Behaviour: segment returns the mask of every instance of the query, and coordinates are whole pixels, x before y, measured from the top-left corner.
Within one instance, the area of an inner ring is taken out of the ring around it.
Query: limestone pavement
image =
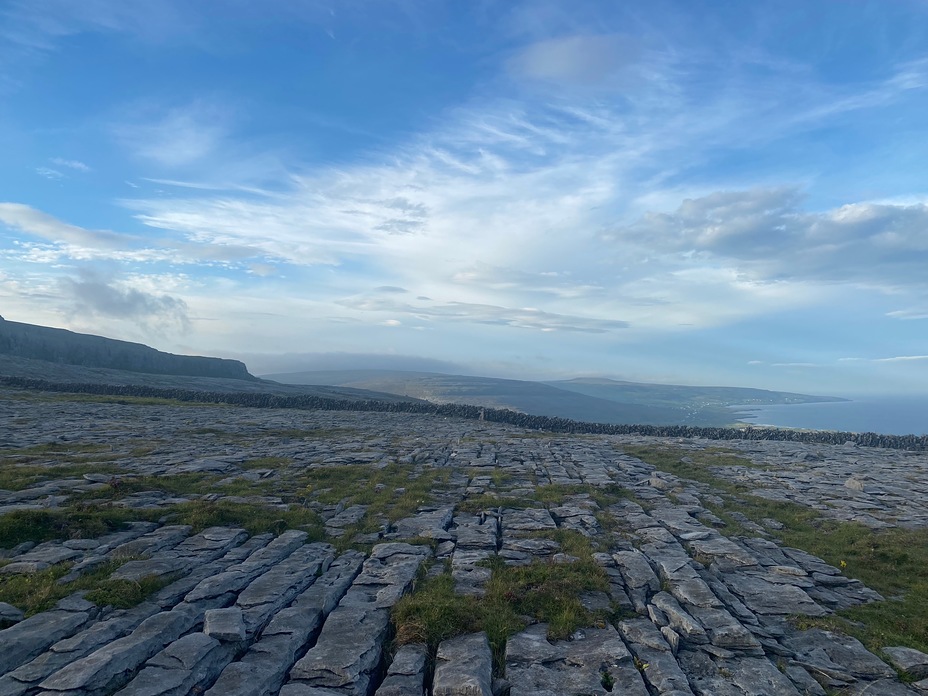
[[[77,593],[26,619],[17,607],[0,604],[0,692],[9,696],[220,694],[303,696],[429,694],[445,696],[626,694],[672,696],[760,696],[841,693],[895,696],[928,692],[928,656],[903,647],[886,650],[889,665],[852,638],[815,628],[801,631],[789,617],[818,617],[882,597],[819,558],[776,542],[774,523],[749,537],[725,537],[703,503],[717,493],[708,486],[676,478],[624,453],[623,447],[654,443],[640,436],[550,436],[503,425],[409,414],[280,411],[222,407],[95,403],[23,398],[10,391],[0,404],[0,440],[11,453],[52,443],[60,446],[29,463],[48,468],[48,476],[18,490],[0,491],[0,516],[20,510],[54,510],[121,480],[199,472],[229,481],[264,482],[259,494],[227,497],[282,511],[298,505],[316,511],[324,522],[325,540],[312,540],[304,528],[255,535],[233,525],[195,529],[172,521],[169,512],[180,502],[223,499],[217,494],[135,491],[108,503],[140,511],[165,510],[164,519],[141,521],[97,538],[55,540],[3,550],[2,574],[26,575],[67,564],[64,582],[114,559],[128,559],[112,575],[125,580],[164,577],[164,587],[130,610],[96,605]],[[578,630],[569,640],[551,641],[545,624],[533,624],[509,638],[496,675],[486,634],[468,634],[444,641],[433,655],[422,645],[393,646],[390,610],[428,567],[449,566],[458,592],[480,597],[492,571],[482,561],[495,556],[508,564],[572,562],[546,531],[570,529],[597,541],[595,559],[609,578],[609,591],[584,595],[585,605],[620,607],[623,619]],[[738,441],[727,443],[754,466],[720,468],[717,475],[754,487],[757,495],[804,504],[829,517],[880,526],[928,527],[928,454],[837,446]],[[437,469],[448,473],[416,510],[399,520],[377,519],[376,532],[357,530],[371,510],[363,504],[325,503],[292,487],[302,471],[345,465],[375,470],[394,464],[407,466],[411,480]],[[569,494],[554,504],[505,504],[531,497],[538,485],[620,487],[629,495],[603,509],[588,493]],[[60,477],[55,472],[62,443],[94,447],[105,454],[106,470]],[[717,444],[682,439],[672,445],[695,452]],[[474,507],[491,492],[499,504]],[[910,675],[915,684],[901,683],[896,669]],[[266,468],[247,465],[266,457]]]

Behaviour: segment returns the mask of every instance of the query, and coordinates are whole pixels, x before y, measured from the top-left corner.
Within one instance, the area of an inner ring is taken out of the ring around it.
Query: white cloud
[[[134,241],[134,237],[106,230],[90,230],[67,223],[24,204],[1,202],[0,207],[0,222],[14,229],[55,242],[62,242],[84,247],[112,249],[122,247]]]
[[[477,324],[507,326],[515,328],[549,331],[560,331],[590,333],[603,333],[627,328],[628,322],[616,319],[607,319],[591,316],[558,314],[530,307],[519,308],[461,302],[452,302],[441,304],[421,301],[417,304],[396,301],[390,298],[368,295],[341,299],[338,303],[346,308],[368,312],[400,313],[424,321],[434,320]]]
[[[38,175],[51,180],[59,180],[63,178],[64,174],[60,171],[45,167],[38,167],[34,170]]]
[[[60,290],[70,312],[86,319],[88,315],[103,318],[114,318],[157,330],[186,331],[190,325],[186,303],[181,299],[161,292],[157,293],[147,292],[127,282],[105,277],[91,271],[84,271],[77,278],[65,277],[59,280]]]
[[[120,143],[136,156],[169,168],[182,167],[200,162],[216,152],[230,131],[229,109],[203,99],[183,106],[165,109],[142,105],[132,109],[113,128],[114,135]]]
[[[91,167],[80,161],[61,158],[51,158],[50,162],[58,166],[63,167],[84,173],[91,171]]]
[[[639,58],[641,51],[637,41],[629,36],[611,35],[572,35],[538,41],[523,48],[509,60],[509,70],[518,76],[531,79],[570,84],[591,85],[599,84],[630,66]]]
[[[840,358],[838,362],[856,362],[879,363],[907,363],[915,361],[928,361],[928,355],[906,355],[881,358],[868,358],[850,357]]]
[[[678,254],[692,254],[708,263],[713,259],[730,263],[758,281],[792,281],[870,283],[889,291],[898,286],[924,286],[928,281],[923,271],[928,265],[928,205],[921,203],[906,205],[855,203],[821,212],[806,212],[800,207],[801,197],[797,190],[780,188],[716,192],[700,198],[684,200],[673,213],[647,213],[634,224],[613,230],[603,235],[604,241],[617,246],[636,243],[641,240],[656,249]]]

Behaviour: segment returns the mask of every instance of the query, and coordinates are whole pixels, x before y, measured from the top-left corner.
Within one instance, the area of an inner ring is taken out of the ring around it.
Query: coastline
[[[928,429],[928,396],[917,396],[880,395],[876,396],[864,396],[839,402],[831,402],[761,406],[753,405],[739,405],[730,407],[739,427],[765,427],[795,430],[822,431],[837,431],[855,433],[873,432],[889,435],[927,435]]]

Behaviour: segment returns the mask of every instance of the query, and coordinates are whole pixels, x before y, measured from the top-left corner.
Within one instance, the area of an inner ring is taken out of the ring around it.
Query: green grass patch
[[[108,451],[110,446],[99,443],[88,443],[62,442],[58,442],[46,443],[23,448],[2,451],[3,455],[33,456],[56,455],[64,454],[68,455],[94,453]]]
[[[122,565],[133,558],[123,558],[108,562],[70,582],[60,584],[59,579],[69,572],[71,564],[60,564],[32,574],[0,575],[0,601],[6,602],[24,611],[27,616],[51,609],[55,603],[77,591],[87,590],[86,598],[100,606],[111,605],[117,608],[126,609],[138,604],[170,582],[171,578],[144,578],[138,582],[122,580],[110,580],[109,576]]]
[[[508,496],[504,493],[488,492],[470,497],[458,504],[457,511],[473,514],[486,510],[500,508],[523,509],[537,507],[556,507],[564,504],[573,496],[587,495],[603,509],[623,499],[634,499],[633,493],[616,484],[598,487],[588,484],[545,484],[537,486],[532,497],[518,496]]]
[[[163,406],[231,407],[227,404],[211,402],[198,402],[156,397],[141,397],[117,395],[104,395],[62,392],[18,391],[4,390],[7,398],[27,401],[95,403],[126,405]]]
[[[298,478],[307,496],[325,504],[333,504],[344,501],[346,505],[368,505],[367,518],[383,517],[392,522],[415,514],[419,506],[431,504],[433,488],[446,486],[451,474],[451,469],[422,469],[418,471],[411,465],[391,464],[385,467],[377,468],[365,465],[344,465],[307,468],[301,471]]]
[[[526,626],[525,616],[548,624],[550,639],[565,639],[580,627],[601,625],[612,617],[593,614],[583,607],[579,596],[586,591],[608,591],[608,579],[604,570],[592,560],[590,541],[576,532],[554,532],[566,553],[577,555],[580,560],[563,564],[536,561],[526,566],[506,566],[499,558],[489,559],[488,565],[494,570],[481,598],[455,594],[453,577],[448,572],[420,583],[415,592],[401,599],[392,611],[398,644],[425,642],[433,655],[442,640],[466,633],[486,631],[492,648],[496,674],[502,674],[506,639]]]
[[[128,609],[138,605],[153,594],[171,583],[176,578],[168,576],[148,576],[136,581],[121,579],[103,579],[93,584],[92,589],[84,596],[87,600],[93,602],[99,606],[111,606],[117,609]]]
[[[0,548],[10,548],[27,541],[39,543],[57,539],[65,540],[70,539],[93,538],[122,529],[127,521],[157,518],[161,513],[146,512],[110,507],[97,507],[81,505],[76,505],[63,508],[44,510],[19,510],[0,516]]]
[[[246,479],[233,479],[224,483],[228,477],[214,474],[189,472],[191,473],[168,474],[155,476],[131,476],[124,478],[115,475],[107,487],[73,496],[74,502],[105,501],[115,501],[130,495],[150,491],[158,491],[175,496],[217,494],[232,496],[268,495],[274,485],[271,481],[250,481]]]
[[[720,478],[712,472],[711,467],[729,467],[764,468],[745,458],[719,449],[695,451],[669,447],[623,446],[622,450],[627,454],[636,457],[662,471],[684,478],[708,484],[727,492],[740,492],[744,488],[736,484]]]
[[[248,470],[259,469],[270,469],[282,467],[290,465],[293,461],[291,457],[269,456],[250,459],[245,461],[240,464],[241,468]]]
[[[320,541],[324,539],[323,525],[318,515],[311,510],[299,508],[280,510],[244,503],[198,501],[171,506],[159,512],[173,524],[182,524],[191,525],[195,533],[212,526],[230,526],[241,527],[253,535],[268,532],[278,534],[288,529],[301,529],[308,532],[310,541]]]
[[[38,465],[19,464],[0,461],[0,489],[16,491],[25,489],[46,481],[56,480],[66,478],[79,478],[88,473],[115,474],[119,469],[115,466],[110,464],[90,463],[84,464]]]

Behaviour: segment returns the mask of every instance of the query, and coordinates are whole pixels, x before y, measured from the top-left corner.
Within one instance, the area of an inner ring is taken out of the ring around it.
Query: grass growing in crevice
[[[0,461],[0,489],[19,491],[47,481],[52,481],[69,478],[79,478],[88,473],[115,474],[119,471],[114,465],[102,463],[69,463],[57,465],[36,465],[9,463]]]
[[[198,472],[167,474],[153,476],[128,476],[124,478],[115,475],[107,487],[73,496],[74,502],[105,501],[115,501],[132,494],[153,491],[158,491],[175,496],[217,494],[231,496],[242,496],[267,495],[271,493],[275,484],[270,481],[251,481],[243,478],[228,480],[227,476]]]
[[[259,469],[272,469],[290,465],[293,461],[291,457],[273,456],[265,456],[247,460],[238,465],[245,470]]]
[[[711,467],[741,467],[757,469],[766,468],[756,464],[750,460],[727,451],[715,448],[710,450],[687,450],[670,447],[623,446],[622,450],[627,454],[636,457],[662,471],[673,474],[679,477],[707,484],[728,492],[740,492],[744,490],[743,486],[719,477],[712,472]]]
[[[104,579],[95,583],[85,597],[89,601],[93,602],[99,606],[111,606],[117,609],[128,609],[138,605],[150,596],[173,582],[177,578],[169,576],[148,576],[136,581],[124,579]]]
[[[300,471],[299,480],[309,498],[325,504],[334,504],[344,501],[346,505],[368,505],[367,518],[373,521],[380,517],[392,522],[415,514],[419,506],[430,504],[432,500],[432,490],[447,485],[452,471],[448,468],[425,468],[418,470],[412,465],[391,464],[381,468],[362,465],[347,465],[316,467]]]
[[[485,588],[485,595],[479,598],[454,593],[454,579],[449,572],[422,581],[414,593],[403,598],[394,606],[392,616],[396,629],[396,639],[399,644],[423,642],[428,645],[433,656],[440,641],[462,634],[486,630],[493,654],[495,674],[502,674],[507,638],[525,627],[529,619],[548,623],[549,639],[565,639],[580,627],[605,624],[612,616],[592,613],[582,605],[581,596],[584,592],[608,590],[608,579],[604,570],[592,560],[590,541],[576,532],[555,532],[565,552],[579,557],[578,561],[561,564],[537,561],[525,566],[507,566],[498,558],[488,559],[487,565],[492,568],[492,575]]]
[[[140,397],[124,395],[105,395],[59,392],[23,391],[4,390],[6,398],[25,401],[93,403],[125,405],[144,405],[182,407],[186,406],[205,407],[231,407],[227,404],[212,402],[183,401],[175,399],[155,397]]]
[[[309,541],[322,541],[325,537],[321,520],[315,512],[307,509],[292,507],[286,511],[245,503],[236,503],[225,501],[213,502],[197,501],[171,506],[159,511],[159,515],[164,516],[169,523],[191,525],[194,533],[213,526],[231,526],[244,528],[249,534],[273,533],[278,534],[288,529],[300,529],[309,532]]]
[[[116,608],[125,609],[135,606],[171,582],[172,578],[144,578],[138,582],[123,580],[112,580],[108,577],[122,565],[133,558],[122,558],[108,562],[70,582],[60,584],[59,580],[70,571],[71,564],[60,564],[32,574],[0,575],[0,601],[6,602],[22,610],[28,616],[50,609],[60,600],[78,591],[88,591],[84,598],[101,606],[110,605]]]
[[[74,505],[68,507],[44,510],[18,510],[0,516],[0,548],[10,548],[27,541],[38,543],[51,540],[93,538],[122,529],[127,521],[158,519],[163,513],[156,511],[142,511],[111,507],[95,507],[80,505]]]
[[[886,601],[871,603],[838,612],[836,617],[800,620],[803,627],[815,625],[834,630],[842,630],[861,640],[869,650],[876,652],[887,646],[902,645],[928,652],[928,578],[924,570],[928,565],[928,529],[911,530],[899,528],[873,530],[861,524],[822,518],[816,510],[797,503],[771,500],[750,494],[752,489],[714,476],[708,467],[733,463],[728,453],[696,452],[669,448],[627,447],[626,451],[661,470],[708,484],[717,489],[726,503],[721,506],[703,502],[709,510],[726,522],[726,526],[718,531],[735,536],[756,536],[753,532],[743,527],[731,513],[741,513],[756,524],[767,518],[783,523],[784,528],[773,532],[785,546],[802,549],[841,569],[845,575],[859,580],[885,597]],[[680,462],[680,456],[688,456],[693,462]]]

